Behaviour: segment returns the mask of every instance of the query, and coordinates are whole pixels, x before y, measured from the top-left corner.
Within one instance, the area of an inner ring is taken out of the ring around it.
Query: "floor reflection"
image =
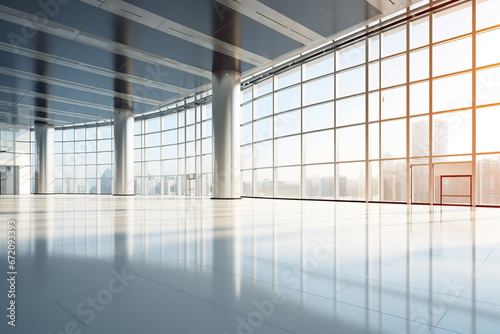
[[[500,258],[498,210],[485,208],[410,206],[399,205],[245,199],[238,201],[213,201],[208,199],[173,197],[39,196],[1,196],[0,213],[6,220],[15,219],[17,223],[17,257],[19,276],[19,332],[59,332],[71,318],[81,324],[83,333],[135,332],[142,329],[136,319],[150,319],[147,324],[149,332],[208,333],[334,333],[490,333],[500,328]],[[103,290],[116,273],[114,269],[136,278],[91,323],[86,323],[78,312],[78,305]],[[6,250],[6,238],[1,238],[0,246]],[[1,224],[0,231],[6,236],[6,224]],[[1,283],[2,291],[7,291],[6,281]],[[4,321],[0,326],[1,333],[7,327]],[[6,254],[1,254],[2,260],[6,264]]]

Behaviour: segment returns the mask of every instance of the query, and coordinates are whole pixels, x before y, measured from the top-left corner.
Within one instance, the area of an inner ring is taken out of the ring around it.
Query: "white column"
[[[240,144],[240,99],[241,94],[240,89],[241,74],[239,72],[230,70],[219,70],[213,72],[212,79],[213,141],[213,199],[237,199],[241,198]]]
[[[55,190],[55,176],[54,143],[54,126],[47,124],[35,122],[34,126],[35,128],[35,159],[36,163],[35,172],[35,194],[54,194]]]
[[[114,195],[134,195],[134,114],[131,110],[114,110],[114,152],[115,156],[114,167]]]

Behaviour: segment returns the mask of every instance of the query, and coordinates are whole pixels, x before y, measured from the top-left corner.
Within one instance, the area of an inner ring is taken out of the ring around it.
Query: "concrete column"
[[[35,159],[36,163],[35,172],[35,194],[54,194],[55,190],[55,182],[54,137],[54,126],[47,124],[35,122],[34,126],[35,128]]]
[[[238,71],[228,70],[219,70],[213,72],[212,79],[213,141],[213,199],[241,199],[240,143],[240,87],[241,75]]]
[[[114,152],[115,156],[114,167],[114,195],[134,195],[134,115],[132,111],[128,110],[114,110]]]

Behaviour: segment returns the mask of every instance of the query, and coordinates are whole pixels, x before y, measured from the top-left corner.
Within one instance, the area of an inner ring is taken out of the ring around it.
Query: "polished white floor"
[[[500,209],[489,208],[441,207],[252,199],[230,201],[180,197],[124,197],[77,195],[37,196],[0,196],[0,269],[7,273],[7,222],[13,218],[17,223],[17,327],[7,326],[6,310],[8,285],[5,279],[0,285],[1,307],[0,333],[135,333],[245,333],[440,333],[500,333]]]

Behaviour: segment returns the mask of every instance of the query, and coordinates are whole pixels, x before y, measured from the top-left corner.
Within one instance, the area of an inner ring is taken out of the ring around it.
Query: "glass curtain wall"
[[[112,125],[108,125],[67,128],[56,128],[54,133],[55,157],[55,193],[75,193],[108,194],[112,193],[113,164],[114,156],[113,150],[114,146]]]
[[[134,147],[135,165],[135,188],[136,194],[158,195],[186,195],[209,196],[212,192],[212,114],[211,103],[193,108],[158,117],[135,121]]]
[[[500,189],[500,136],[495,128],[500,122],[500,19],[495,13],[500,12],[500,0],[476,0],[434,11],[387,30],[371,35],[348,46],[246,88],[242,93],[242,166],[243,192],[247,197],[306,198],[414,203],[439,203],[438,179],[432,179],[435,164],[450,164],[450,170],[460,162],[470,162],[477,205],[500,205],[500,194],[494,189]]]

